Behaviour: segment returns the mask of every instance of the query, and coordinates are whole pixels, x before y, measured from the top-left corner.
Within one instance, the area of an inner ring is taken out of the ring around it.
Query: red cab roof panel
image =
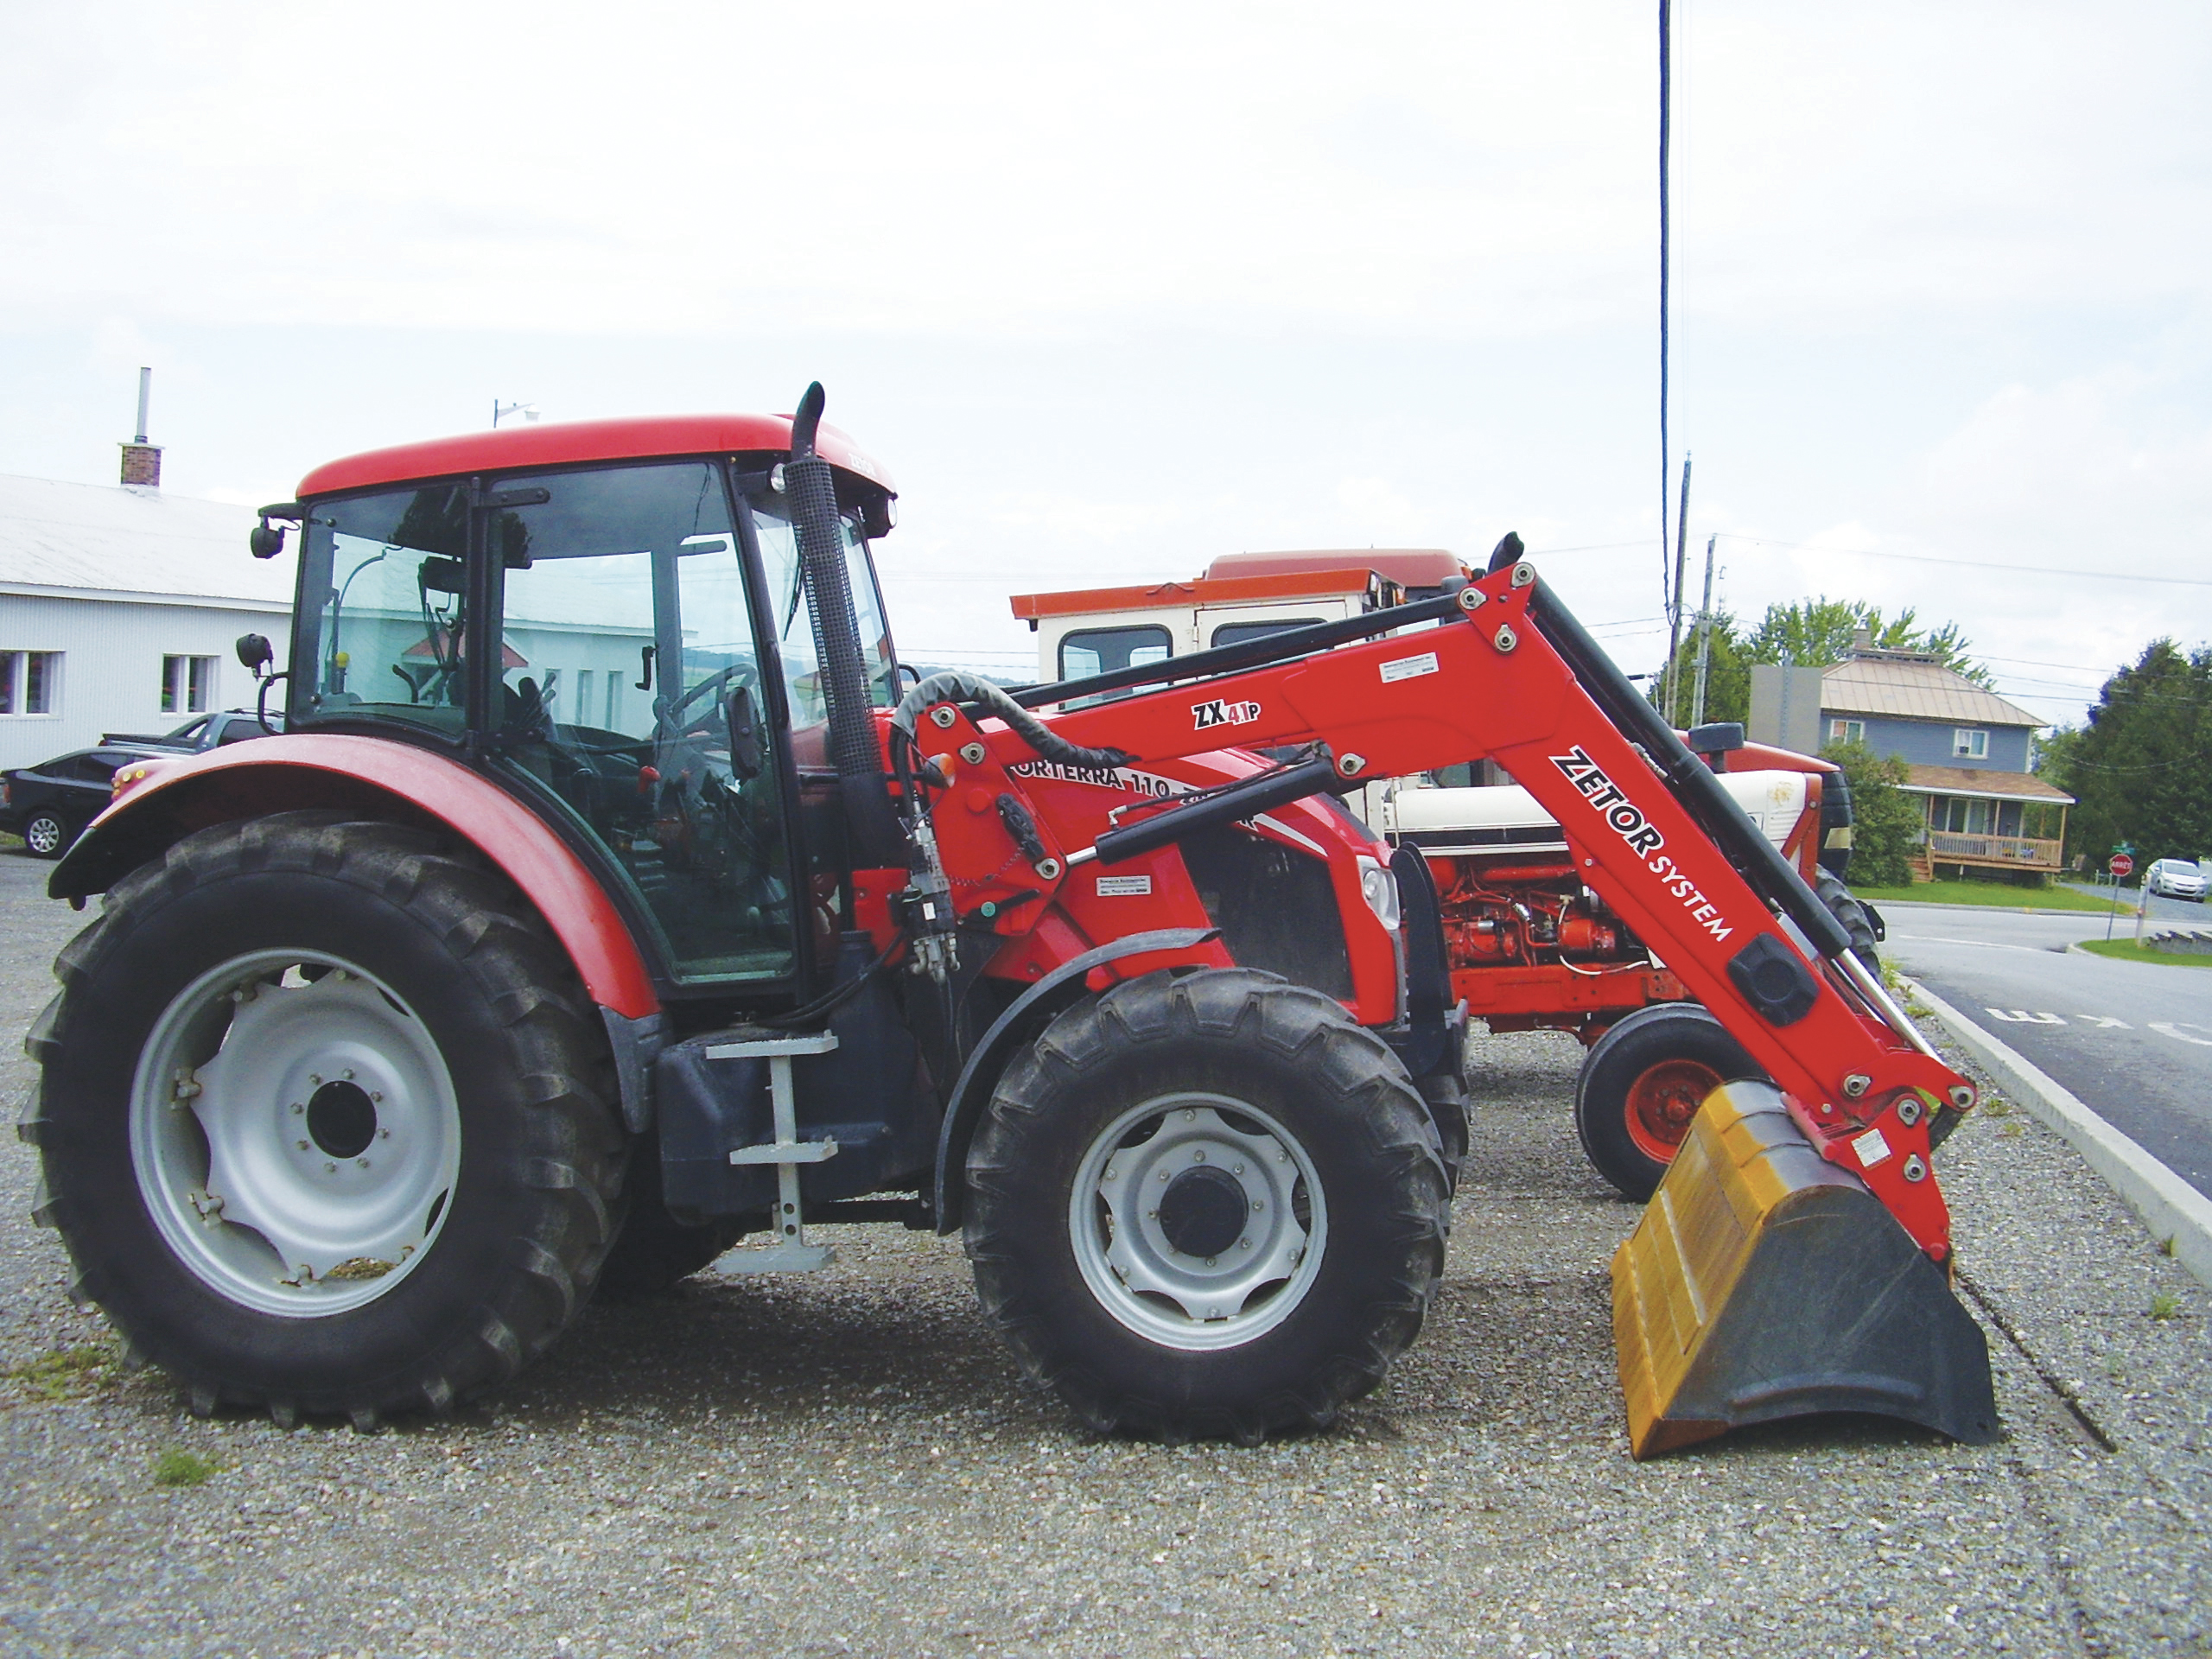
[[[1217,557],[1206,569],[1208,577],[1283,575],[1354,568],[1370,569],[1407,588],[1429,588],[1470,573],[1456,555],[1441,549],[1367,549],[1233,553]]]
[[[1280,575],[1239,573],[1232,576],[1207,575],[1191,580],[1097,589],[1011,595],[1010,605],[1016,619],[1035,620],[1045,617],[1192,606],[1205,607],[1260,603],[1277,600],[1366,594],[1378,586],[1372,573],[1363,566],[1330,568]]]
[[[707,414],[524,425],[391,447],[327,463],[305,476],[298,488],[302,498],[430,479],[516,469],[660,457],[789,452],[791,421],[788,416]],[[833,465],[896,494],[890,474],[841,431],[825,423],[818,430],[817,451]]]

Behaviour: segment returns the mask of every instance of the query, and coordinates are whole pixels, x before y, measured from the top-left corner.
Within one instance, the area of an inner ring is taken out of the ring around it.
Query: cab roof
[[[367,452],[324,464],[303,477],[297,491],[302,499],[378,486],[497,471],[635,459],[741,454],[785,454],[791,447],[790,416],[702,414],[524,425],[421,442]],[[817,431],[817,451],[833,466],[896,494],[890,474],[840,430],[825,423]]]

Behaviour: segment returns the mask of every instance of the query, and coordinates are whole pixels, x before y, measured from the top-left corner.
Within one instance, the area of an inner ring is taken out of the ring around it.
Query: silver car
[[[2146,893],[2203,902],[2208,893],[2208,880],[2197,861],[2164,857],[2153,861],[2145,872],[2145,883]]]

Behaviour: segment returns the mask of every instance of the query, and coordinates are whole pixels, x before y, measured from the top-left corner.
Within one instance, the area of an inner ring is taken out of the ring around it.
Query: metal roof
[[[1977,797],[1996,799],[2073,804],[2076,799],[2033,774],[1986,769],[1928,765],[1908,765],[1908,779],[1900,787],[1910,792]]]
[[[99,486],[0,474],[0,590],[16,593],[261,606],[287,611],[292,604],[294,560],[257,561],[248,552],[247,537],[257,518],[250,507],[165,493],[156,489]]]
[[[2042,728],[2050,722],[1973,683],[1956,672],[1933,661],[1904,656],[1877,653],[1853,657],[1822,671],[1821,713],[1860,714],[1943,721],[1961,725]]]

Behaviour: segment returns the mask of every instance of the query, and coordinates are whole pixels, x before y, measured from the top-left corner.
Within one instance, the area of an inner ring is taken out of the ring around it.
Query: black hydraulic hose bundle
[[[977,705],[986,715],[1000,719],[1046,761],[1080,768],[1109,770],[1128,764],[1136,757],[1117,748],[1088,748],[1064,740],[995,683],[965,672],[946,670],[929,676],[907,691],[892,716],[895,740],[912,744],[918,753],[918,722],[926,709],[941,703]]]

